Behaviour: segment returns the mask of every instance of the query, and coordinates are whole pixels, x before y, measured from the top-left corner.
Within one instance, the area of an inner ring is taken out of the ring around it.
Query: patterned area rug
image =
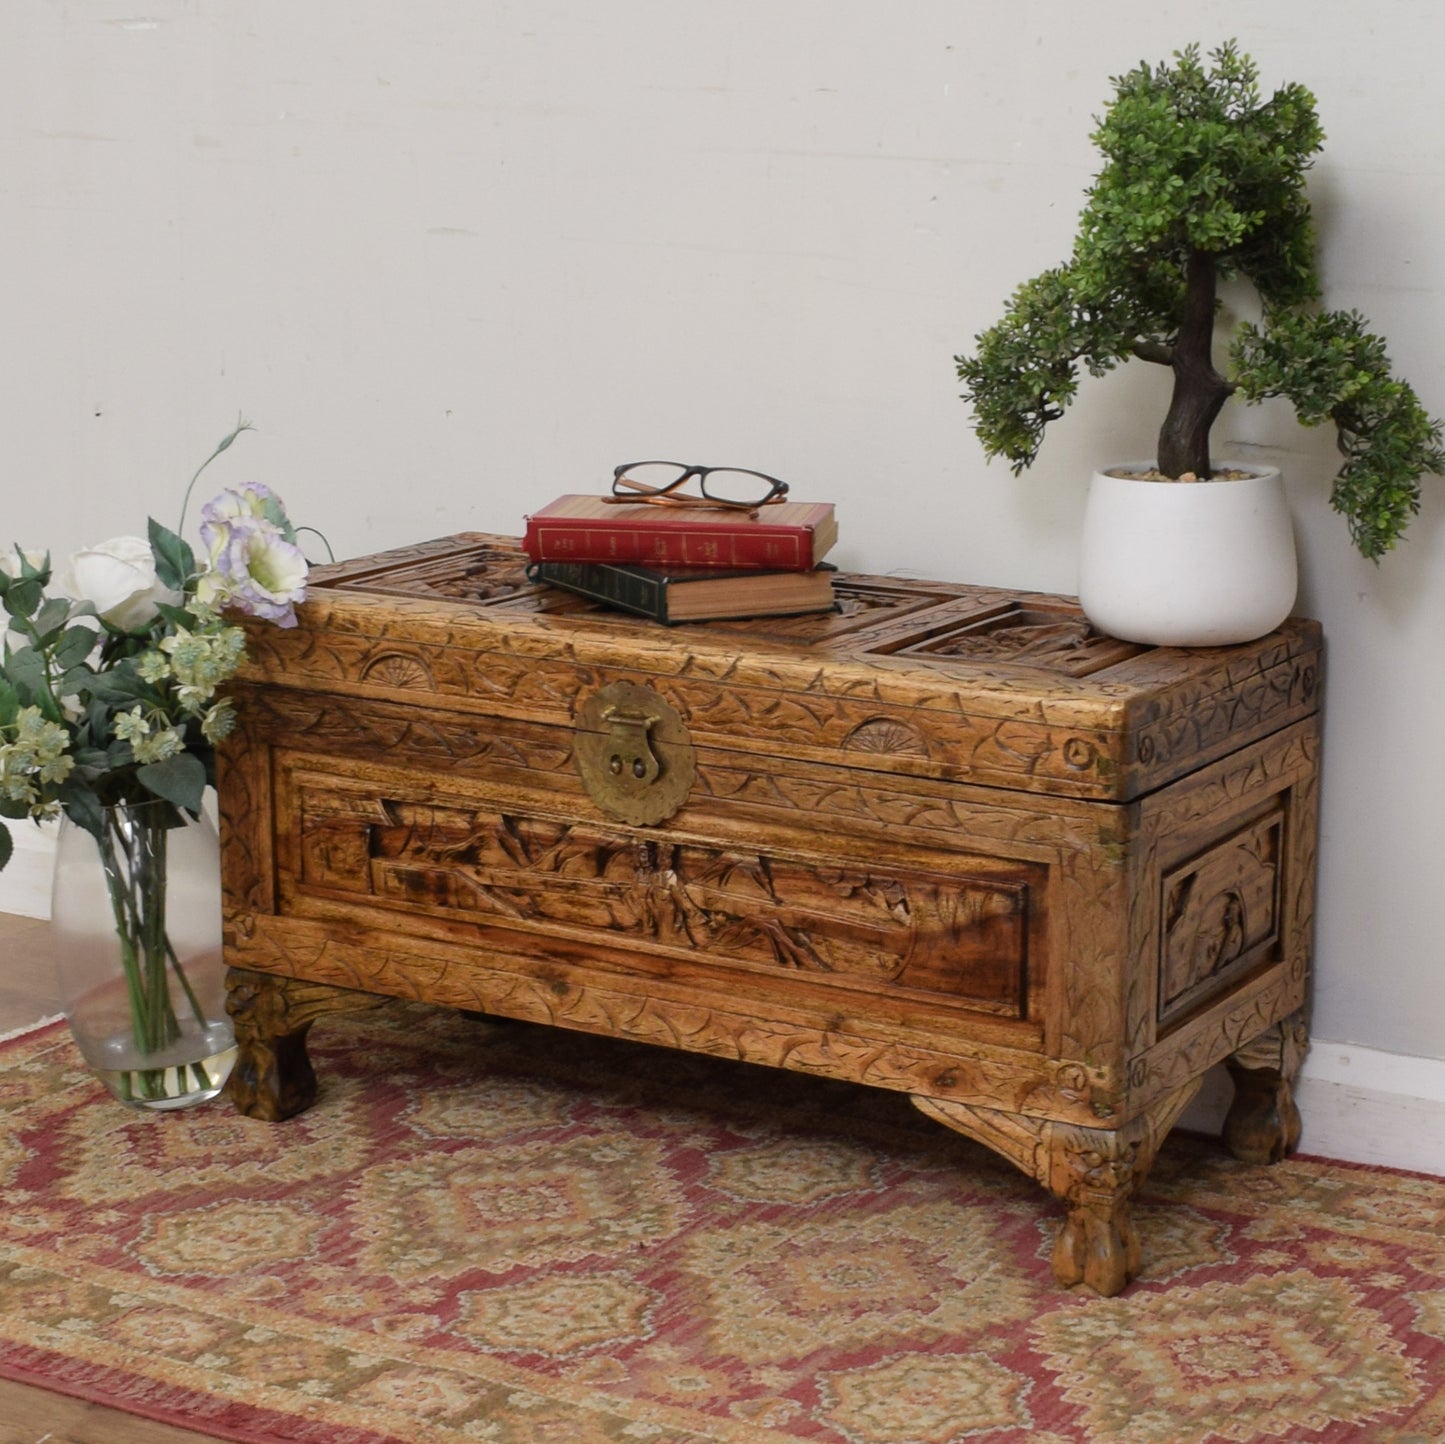
[[[827,1444],[1171,1444],[1438,1441],[1445,1437],[1445,1181],[1302,1159],[1269,1170],[1235,1164],[1214,1141],[1175,1137],[1166,1147],[1140,1207],[1146,1275],[1113,1301],[1056,1289],[1047,1258],[1058,1212],[1036,1186],[980,1148],[927,1122],[900,1097],[687,1055],[402,1005],[379,1013],[324,1019],[312,1036],[324,1096],[311,1112],[281,1126],[242,1120],[221,1103],[176,1116],[136,1115],[108,1101],[56,1026],[0,1046],[0,1374],[232,1440],[326,1444],[656,1444],[804,1440]]]

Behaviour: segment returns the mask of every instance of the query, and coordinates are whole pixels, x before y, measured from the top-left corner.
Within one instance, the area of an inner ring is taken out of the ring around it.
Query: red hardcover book
[[[673,567],[804,571],[814,569],[837,540],[837,526],[831,503],[788,502],[761,507],[755,518],[744,512],[696,507],[666,507],[642,503],[610,504],[597,496],[567,494],[527,517],[523,546],[532,562],[611,562]]]

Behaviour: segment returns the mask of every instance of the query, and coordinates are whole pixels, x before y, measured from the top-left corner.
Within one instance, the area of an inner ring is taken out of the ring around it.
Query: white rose
[[[44,550],[25,548],[14,548],[0,554],[0,573],[13,579],[19,577],[21,571],[20,556],[23,552],[24,560],[32,569],[40,570],[45,565],[46,555]]]
[[[123,631],[135,631],[157,616],[157,604],[177,605],[184,600],[183,595],[162,585],[157,579],[153,555],[148,541],[130,536],[115,538],[74,553],[57,585],[59,590],[79,600],[91,601],[102,620]]]

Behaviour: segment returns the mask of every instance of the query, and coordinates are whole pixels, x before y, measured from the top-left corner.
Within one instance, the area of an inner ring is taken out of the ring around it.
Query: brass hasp
[[[612,819],[636,825],[655,825],[667,820],[684,805],[696,775],[695,751],[686,728],[677,712],[653,690],[628,681],[608,684],[588,699],[578,711],[574,759],[585,788],[596,805]]]

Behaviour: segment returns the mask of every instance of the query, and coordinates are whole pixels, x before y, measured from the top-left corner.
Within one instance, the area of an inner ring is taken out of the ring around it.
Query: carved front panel
[[[1138,799],[1316,711],[1320,638],[1315,624],[1291,621],[1270,637],[1237,649],[1143,649],[1094,634],[1070,600],[948,583],[838,575],[839,609],[800,618],[739,620],[668,629],[527,582],[520,550],[512,538],[471,535],[319,569],[296,629],[252,628],[244,678],[263,687],[365,695],[427,710],[484,708],[547,726],[572,718],[579,697],[619,680],[649,686],[680,714],[697,743],[749,752],[762,741],[774,756],[828,763],[844,748],[860,768],[1111,802]]]
[[[1162,879],[1162,923],[1159,1000],[1160,1019],[1165,1022],[1217,992],[1268,955],[1278,938],[1280,863],[1283,850],[1284,807],[1278,799],[1270,811],[1194,857],[1168,871]]]
[[[724,966],[802,972],[819,981],[944,995],[972,1008],[1005,1017],[1025,1018],[1031,900],[1042,881],[1042,868],[960,858],[937,871],[817,856],[780,848],[704,844],[657,829],[640,834],[599,822],[531,816],[482,802],[432,799],[426,786],[386,790],[309,770],[313,759],[290,772],[281,827],[295,830],[277,846],[294,858],[283,911],[330,901],[475,921],[673,952]]]

